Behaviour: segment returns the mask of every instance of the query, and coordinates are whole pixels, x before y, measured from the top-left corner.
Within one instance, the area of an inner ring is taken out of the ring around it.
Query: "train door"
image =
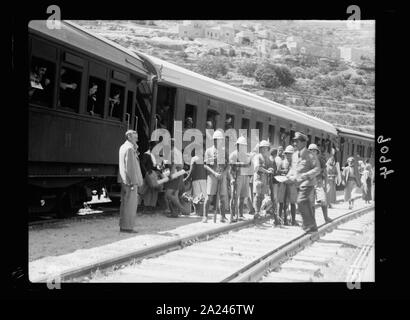
[[[175,111],[176,99],[176,88],[160,85],[158,87],[157,101],[156,116],[157,122],[155,127],[160,128],[167,129],[173,136],[174,123],[175,115],[176,115]]]

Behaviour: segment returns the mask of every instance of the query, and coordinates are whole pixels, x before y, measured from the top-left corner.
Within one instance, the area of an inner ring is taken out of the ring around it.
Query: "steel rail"
[[[348,221],[356,218],[365,213],[374,209],[374,205],[359,209],[345,214],[335,219],[330,224],[325,224],[319,227],[317,232],[312,234],[306,233],[276,248],[260,257],[229,276],[222,280],[222,282],[254,282],[260,279],[265,274],[266,270],[273,269],[279,265],[283,260],[292,256],[296,253],[317,240],[326,233],[331,231],[340,225]]]
[[[271,215],[257,219],[251,219],[244,221],[237,222],[232,224],[227,224],[217,228],[196,233],[173,240],[171,240],[141,249],[109,258],[105,258],[95,262],[79,267],[74,267],[68,270],[39,277],[32,280],[33,283],[46,283],[53,279],[59,279],[61,282],[83,277],[89,275],[98,270],[102,270],[110,268],[120,264],[124,264],[136,260],[140,260],[159,255],[182,248],[195,242],[201,240],[208,240],[215,237],[234,230],[238,230],[246,227],[250,225],[261,224],[273,218]],[[315,207],[319,207],[319,205],[315,203]]]
[[[125,263],[136,259],[139,260],[158,255],[181,248],[191,244],[196,241],[201,240],[207,240],[227,232],[240,229],[249,226],[247,225],[259,224],[271,219],[273,217],[268,216],[257,219],[251,219],[230,224],[225,225],[211,230],[203,231],[177,239],[164,242],[147,248],[139,249],[135,251],[110,258],[101,260],[81,267],[75,267],[64,272],[50,275],[35,279],[31,282],[46,282],[52,279],[58,278],[61,281],[66,281],[75,278],[79,278],[90,274],[95,271],[112,267],[118,264]]]

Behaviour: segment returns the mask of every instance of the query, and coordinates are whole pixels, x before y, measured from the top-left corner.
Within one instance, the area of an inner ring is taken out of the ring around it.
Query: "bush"
[[[303,68],[299,67],[293,67],[291,70],[294,77],[297,78],[303,78],[304,80],[305,76],[305,72]]]
[[[355,72],[359,75],[364,75],[367,73],[363,70],[359,69]]]
[[[287,66],[276,65],[266,62],[257,67],[255,71],[255,79],[260,82],[264,86],[270,88],[276,88],[279,86],[291,86],[295,81],[295,80],[291,72]]]
[[[253,77],[258,65],[257,64],[256,62],[246,60],[239,64],[238,71],[241,74],[247,77]]]
[[[343,90],[340,88],[331,88],[329,91],[330,96],[335,99],[340,100],[342,100],[343,96]]]
[[[354,76],[356,77],[352,77],[350,80],[353,84],[360,85],[365,85],[366,83],[363,78],[359,76]]]
[[[208,57],[210,56],[202,58],[199,62],[197,69],[199,73],[212,78],[215,78],[219,75],[223,75],[222,76],[226,75],[228,71],[228,67],[227,67],[229,64],[227,58],[221,57]]]

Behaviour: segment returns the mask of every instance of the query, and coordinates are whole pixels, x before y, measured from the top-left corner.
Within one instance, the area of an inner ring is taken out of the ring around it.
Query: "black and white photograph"
[[[64,287],[64,283],[178,283],[255,282],[283,283],[340,282],[350,285],[375,281],[375,105],[375,20],[53,20],[30,20],[28,27],[29,72],[28,79],[28,274],[30,282]]]

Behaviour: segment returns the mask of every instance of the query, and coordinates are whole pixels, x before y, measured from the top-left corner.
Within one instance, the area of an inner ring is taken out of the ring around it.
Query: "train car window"
[[[257,120],[256,125],[256,129],[260,130],[259,131],[259,141],[261,141],[263,136],[263,124],[262,122],[258,122]]]
[[[321,148],[321,153],[325,153],[326,151],[326,140],[324,139],[321,140],[321,145],[320,150]]]
[[[134,113],[133,110],[133,99],[134,95],[133,91],[128,90],[127,93],[127,109],[126,109],[129,116],[129,119],[125,119],[129,121],[127,124],[129,129],[133,128]]]
[[[106,85],[106,81],[105,81],[96,77],[89,76],[89,80],[87,97],[87,112],[92,115],[103,116],[104,112],[105,91]]]
[[[320,144],[320,140],[322,140],[318,137],[315,137],[315,143],[318,147]]]
[[[352,144],[352,147],[351,154],[354,158],[355,154],[354,155],[355,152],[355,144]]]
[[[206,129],[216,129],[217,121],[217,117],[219,113],[213,110],[208,110],[207,112]]]
[[[44,59],[33,56],[31,60],[30,80],[29,87],[29,102],[35,104],[51,108],[53,103],[53,98],[55,82],[55,64],[51,62]]]
[[[225,131],[230,129],[234,129],[235,127],[235,119],[234,115],[228,114],[226,114],[225,127]]]
[[[68,109],[75,112],[78,112],[79,108],[81,81],[82,74],[78,71],[64,66],[62,66],[60,70],[59,95],[57,106],[61,108]]]
[[[327,147],[327,151],[330,155],[331,152],[332,146],[330,139],[327,139],[326,142]]]
[[[274,144],[275,140],[274,141],[275,137],[275,126],[271,125],[269,125],[269,138],[271,143]]]
[[[190,104],[186,104],[185,107],[185,118],[184,129],[187,129],[196,128],[196,123],[197,107],[195,106]]]
[[[312,140],[312,136],[310,135],[308,135],[308,147],[310,145]]]
[[[287,139],[287,136],[285,128],[280,128],[280,145],[285,148],[287,144],[286,137]]]
[[[108,113],[109,117],[115,118],[121,120],[122,120],[123,113],[124,99],[124,87],[113,83],[112,82],[110,87],[109,102],[109,106]]]

